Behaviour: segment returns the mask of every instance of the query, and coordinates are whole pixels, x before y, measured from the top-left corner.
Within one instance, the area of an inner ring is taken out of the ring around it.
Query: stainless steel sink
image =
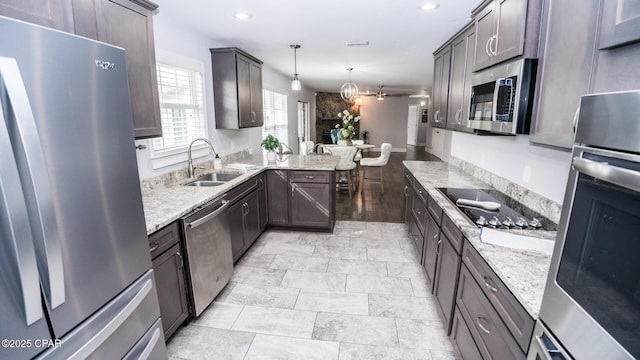
[[[243,174],[237,173],[214,173],[216,172],[204,175],[197,178],[196,181],[211,181],[226,182],[236,178],[242,175]]]
[[[237,173],[211,173],[199,177],[195,180],[185,184],[185,186],[207,187],[214,186],[218,186],[223,184],[229,181],[242,175],[243,174]]]
[[[225,181],[214,181],[200,180],[196,180],[185,184],[185,186],[205,187],[209,187],[222,185],[223,184],[227,182]]]

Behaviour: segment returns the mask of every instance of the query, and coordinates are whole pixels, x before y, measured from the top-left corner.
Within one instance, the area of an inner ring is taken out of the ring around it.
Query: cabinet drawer
[[[428,214],[425,204],[421,200],[417,193],[413,193],[412,205],[412,209],[411,211],[418,227],[422,235],[426,234],[425,233],[425,227],[427,222]]]
[[[293,182],[321,183],[329,183],[331,178],[331,173],[322,171],[290,171],[290,181]]]
[[[148,237],[151,256],[152,259],[156,258],[159,255],[179,242],[180,237],[178,224],[179,223],[175,222],[155,232]]]
[[[421,186],[417,180],[412,182],[413,188],[419,200],[426,206],[427,204],[428,198],[428,194],[426,190]]]
[[[417,253],[422,263],[422,257],[425,240],[423,235],[419,229],[417,223],[416,219],[412,217],[410,223],[409,228],[409,232],[410,236],[413,241],[416,248]]]
[[[456,307],[453,319],[453,324],[451,336],[452,339],[459,352],[464,360],[482,360],[480,353],[466,323],[462,317],[458,308]]]
[[[226,200],[230,201],[229,207],[235,203],[250,192],[258,187],[258,182],[259,176],[254,176],[236,187],[227,192]]]
[[[471,275],[480,286],[484,294],[489,300],[515,339],[522,350],[526,352],[530,342],[535,323],[533,319],[515,297],[493,271],[471,244],[467,241],[464,247],[462,257]]]
[[[476,281],[474,279],[467,268],[463,266],[461,272],[457,300],[457,304],[470,332],[478,347],[483,358],[488,359],[525,359],[525,354],[510,333]]]
[[[432,215],[435,221],[438,225],[439,226],[441,225],[442,221],[443,212],[441,208],[436,202],[433,198],[429,197],[428,206],[428,210]]]
[[[458,254],[461,254],[464,239],[463,235],[461,231],[454,223],[449,217],[449,216],[443,213],[442,224],[441,228],[443,233],[447,236],[451,244]]]

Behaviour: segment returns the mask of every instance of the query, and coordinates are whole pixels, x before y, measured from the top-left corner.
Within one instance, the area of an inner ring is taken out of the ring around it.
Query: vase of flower
[[[338,117],[342,118],[342,122],[336,125],[336,129],[339,129],[338,136],[338,144],[340,145],[341,143],[351,145],[351,141],[357,137],[356,123],[358,123],[360,119],[359,115],[355,116],[350,114],[348,110],[343,110],[342,112],[338,113]]]
[[[261,143],[260,145],[267,151],[267,161],[270,162],[275,162],[276,160],[276,149],[278,149],[280,145],[280,141],[275,137],[274,136],[269,134],[265,138]]]
[[[339,141],[338,139],[337,145],[344,146],[351,146],[353,145],[351,140],[344,139],[340,139]]]

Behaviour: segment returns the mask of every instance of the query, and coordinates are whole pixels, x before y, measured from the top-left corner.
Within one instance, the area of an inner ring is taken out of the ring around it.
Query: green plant
[[[265,138],[261,143],[260,145],[267,151],[274,151],[279,148],[280,144],[280,142],[277,138],[272,135],[268,134]]]
[[[344,110],[340,113],[338,113],[338,117],[342,117],[342,124],[337,124],[335,127],[340,130],[338,136],[340,140],[350,140],[356,138],[356,133],[355,124],[360,120],[360,116],[354,116],[350,114],[348,110]]]

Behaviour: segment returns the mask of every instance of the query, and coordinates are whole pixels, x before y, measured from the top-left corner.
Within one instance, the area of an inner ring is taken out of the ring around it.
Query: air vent
[[[347,41],[344,43],[348,46],[367,46],[369,45],[369,41],[367,40],[362,40],[358,41]]]

